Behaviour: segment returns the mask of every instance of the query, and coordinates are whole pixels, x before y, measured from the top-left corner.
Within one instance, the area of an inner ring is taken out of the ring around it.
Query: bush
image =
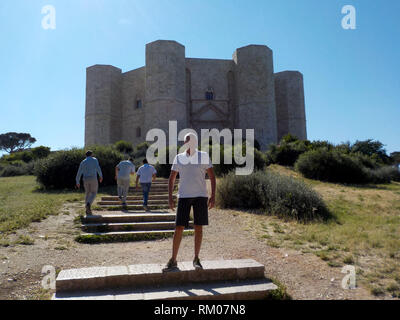
[[[19,176],[25,175],[25,171],[23,167],[19,166],[7,165],[3,170],[1,174],[2,177],[6,177]]]
[[[330,151],[324,148],[321,149],[313,150],[305,153],[300,156],[295,165],[296,170],[303,174],[307,178],[330,182],[349,183],[368,183],[368,175],[363,165],[355,158],[351,156],[334,150]]]
[[[78,149],[74,149],[55,152],[48,157],[44,159],[39,160],[35,166],[34,173],[37,178],[37,180],[45,189],[72,189],[75,185],[75,179],[80,163],[85,157],[85,151],[82,149]],[[103,174],[103,181],[102,186],[115,185],[115,166],[123,159],[123,155],[111,147],[95,146],[91,148],[94,155],[98,160]]]
[[[177,147],[175,146],[170,146],[172,147],[167,147],[163,150],[160,150],[158,153],[159,157],[161,158],[165,157],[167,163],[165,164],[156,163],[155,168],[157,171],[157,175],[158,177],[169,178],[171,170],[172,164],[169,160],[169,156],[170,152],[172,152],[176,154]]]
[[[309,150],[309,141],[304,141],[299,140],[292,142],[286,142],[282,141],[281,145],[271,145],[266,155],[269,160],[268,162],[278,164],[285,166],[293,166],[297,160],[299,156]]]
[[[31,154],[32,152],[33,159],[40,159],[45,158],[50,155],[50,147],[40,146],[32,149],[31,150]]]
[[[374,183],[390,183],[391,181],[395,181],[400,182],[400,173],[398,169],[390,166],[384,166],[377,169],[372,170],[370,169],[366,169],[368,175],[369,181],[369,182]]]
[[[235,147],[214,144],[213,146],[209,146],[202,151],[208,152],[211,159],[212,160],[213,153],[218,151],[217,147],[220,147],[219,151],[220,155],[220,164],[213,164],[214,172],[216,176],[220,177],[239,167],[245,167],[246,164],[242,164],[240,165],[236,163],[234,157]],[[263,170],[266,166],[267,162],[266,157],[263,153],[255,148],[249,151],[249,155],[254,155],[254,170]],[[229,154],[231,154],[232,160],[232,164],[224,163],[224,155],[226,148]],[[242,156],[245,156],[247,148],[244,144],[242,150]]]
[[[223,177],[219,182],[217,190],[217,204],[223,208],[250,209],[263,209],[269,214],[301,221],[307,221],[330,218],[330,214],[326,206],[320,196],[301,181],[295,179],[291,177],[280,175],[276,173],[267,171],[266,172],[258,171],[250,175],[244,176],[237,176],[232,172]]]
[[[32,175],[33,173],[34,164],[35,163],[31,162],[27,164],[23,162],[18,161],[13,163],[5,166],[6,167],[0,168],[0,172],[1,172],[0,176],[4,177],[19,176],[28,175]]]
[[[115,145],[116,149],[120,152],[125,154],[129,154],[133,152],[133,147],[132,143],[131,143],[127,141],[122,140],[115,143]]]

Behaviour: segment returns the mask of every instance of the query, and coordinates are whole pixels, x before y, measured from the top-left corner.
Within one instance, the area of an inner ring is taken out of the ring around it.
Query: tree
[[[382,147],[385,147],[383,143],[379,141],[375,141],[371,139],[367,139],[369,140],[362,141],[358,141],[358,140],[352,145],[351,150],[353,153],[359,152],[368,156],[374,156],[381,160],[382,162],[386,164],[390,162],[389,156],[387,155],[386,150]]]
[[[13,153],[15,152],[22,151],[28,148],[34,143],[37,142],[35,138],[31,137],[31,135],[27,133],[26,133],[7,132],[9,133],[1,134],[0,137],[0,150],[3,150],[9,153]]]
[[[395,164],[400,164],[400,152],[392,152],[390,155],[390,156],[393,160]]]

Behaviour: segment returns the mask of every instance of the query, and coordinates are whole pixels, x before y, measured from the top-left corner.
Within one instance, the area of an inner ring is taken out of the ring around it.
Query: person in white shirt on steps
[[[135,173],[135,165],[133,164],[133,160],[134,159],[130,158],[128,160],[122,161],[115,167],[115,179],[117,182],[117,186],[118,196],[119,198],[122,202],[122,206],[125,207],[127,206],[126,202],[130,184],[130,175],[134,175]]]
[[[149,211],[148,206],[148,198],[152,182],[155,181],[157,172],[156,170],[152,165],[148,164],[147,158],[143,160],[143,165],[139,168],[137,172],[136,185],[136,189],[138,189],[138,184],[139,180],[142,188],[143,198],[143,206],[146,211]]]

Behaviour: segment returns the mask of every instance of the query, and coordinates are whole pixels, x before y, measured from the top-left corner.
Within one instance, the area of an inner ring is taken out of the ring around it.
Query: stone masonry
[[[231,60],[186,58],[184,46],[174,41],[159,40],[146,45],[146,66],[123,73],[121,69],[108,65],[94,65],[87,69],[85,128],[85,146],[96,144],[108,145],[120,140],[127,140],[135,145],[145,141],[147,131],[153,128],[163,129],[168,135],[168,121],[177,120],[179,130],[192,127],[200,135],[200,129],[255,129],[255,138],[264,151],[270,143],[277,143],[286,133],[291,133],[302,139],[307,139],[303,79],[302,73],[295,71],[274,72],[272,50],[263,45],[251,45],[240,48],[235,51]]]

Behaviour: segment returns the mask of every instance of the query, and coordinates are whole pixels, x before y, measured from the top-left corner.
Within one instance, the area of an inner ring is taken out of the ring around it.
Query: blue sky
[[[0,134],[11,131],[31,133],[37,140],[35,146],[46,145],[55,150],[84,145],[85,68],[94,64],[112,64],[126,71],[143,66],[145,62],[145,44],[158,39],[175,40],[185,45],[187,57],[230,59],[235,48],[250,44],[265,44],[274,51],[274,71],[299,70],[304,74],[308,138],[326,140],[336,143],[372,138],[383,142],[388,152],[400,151],[400,80],[398,74],[400,67],[400,21],[400,0],[375,1],[303,0],[201,0],[142,0],[0,0],[0,7],[0,102]],[[344,30],[341,25],[343,6],[350,4],[356,8],[357,30]],[[42,29],[42,7],[50,4],[56,8],[56,30]]]

